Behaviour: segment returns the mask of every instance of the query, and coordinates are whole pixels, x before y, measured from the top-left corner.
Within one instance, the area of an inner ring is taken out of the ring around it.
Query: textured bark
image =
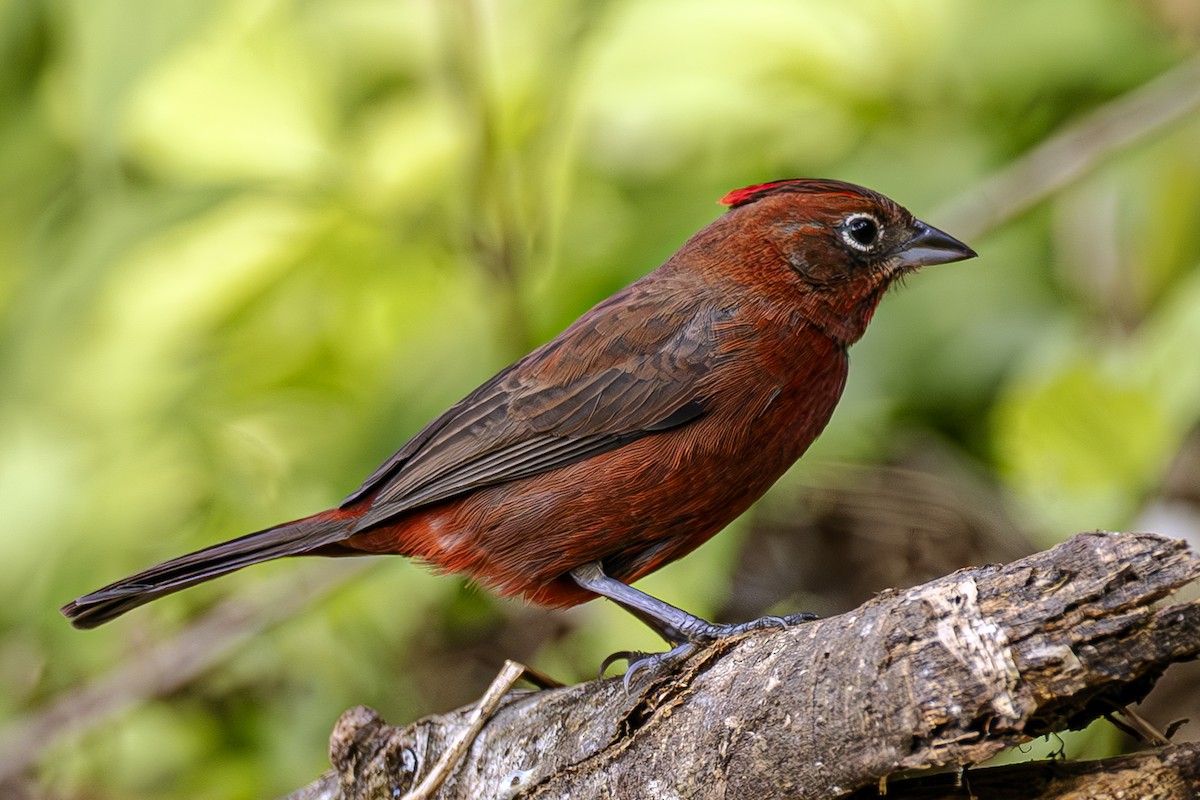
[[[1154,603],[1200,575],[1200,560],[1180,542],[1146,534],[1093,533],[1008,565],[964,570],[909,590],[885,592],[852,612],[789,629],[771,630],[707,646],[674,671],[644,679],[628,692],[617,678],[541,692],[510,692],[435,797],[827,798],[874,786],[893,773],[940,766],[978,764],[1001,749],[1050,732],[1080,727],[1122,705],[1141,700],[1170,663],[1200,656],[1200,601],[1158,608]],[[332,771],[293,798],[396,798],[411,790],[469,719],[470,707],[394,729],[367,708],[356,708],[342,715],[330,740]],[[1196,785],[1195,747],[1162,749],[1183,781]],[[1084,774],[1122,772],[1167,775],[1141,760],[1130,766],[1072,765]],[[1067,790],[1033,797],[1104,796]],[[974,790],[977,778],[988,770],[968,772]],[[888,796],[904,796],[895,782]]]
[[[1088,762],[1038,761],[999,767],[945,773],[890,782],[886,785],[889,800],[1135,800],[1194,800],[1200,796],[1200,742],[1182,745],[1172,745],[1132,755]],[[875,786],[852,794],[846,800],[878,800],[880,794]]]

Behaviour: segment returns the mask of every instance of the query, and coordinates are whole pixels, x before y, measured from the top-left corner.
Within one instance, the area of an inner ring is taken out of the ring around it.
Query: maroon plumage
[[[828,422],[845,384],[848,347],[861,337],[881,297],[897,277],[922,265],[973,257],[966,245],[922,223],[889,199],[867,189],[835,181],[788,180],[737,189],[722,200],[732,208],[694,236],[661,267],[588,311],[563,333],[504,370],[433,421],[379,468],[340,507],[177,558],[81,598],[63,609],[77,627],[94,627],[142,603],[247,565],[284,556],[392,553],[415,557],[443,571],[462,573],[500,593],[554,606],[573,605],[603,592],[651,621],[666,636],[680,640],[678,619],[606,580],[629,583],[694,549],[746,509],[800,457]]]

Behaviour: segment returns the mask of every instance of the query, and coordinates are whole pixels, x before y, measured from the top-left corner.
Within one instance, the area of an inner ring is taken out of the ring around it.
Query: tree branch
[[[978,770],[948,772],[887,783],[887,797],[891,800],[1072,800],[1108,798],[1137,798],[1141,800],[1193,800],[1200,795],[1200,742],[1183,745],[1172,745],[1132,755],[1095,761],[1079,762],[1044,760]],[[875,786],[850,794],[846,800],[880,800]]]
[[[966,240],[974,239],[1007,223],[1039,202],[1060,191],[1105,161],[1200,110],[1200,57],[1193,57],[1133,90],[1099,107],[1050,136],[991,176],[978,183],[929,217]]]
[[[763,632],[707,646],[672,673],[659,673],[627,694],[618,678],[540,692],[510,692],[435,797],[501,797],[831,797],[872,785],[899,771],[979,763],[1005,747],[1088,722],[1145,696],[1169,663],[1200,656],[1200,601],[1156,608],[1154,603],[1200,575],[1200,559],[1183,543],[1148,534],[1091,533],[1009,565],[963,570],[912,589],[885,592],[850,613],[796,627]],[[330,743],[333,771],[291,798],[395,798],[410,790],[470,721],[471,707],[395,729],[361,706],[339,719]]]

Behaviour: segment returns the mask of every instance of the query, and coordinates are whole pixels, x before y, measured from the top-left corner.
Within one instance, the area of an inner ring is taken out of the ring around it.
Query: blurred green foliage
[[[152,606],[96,633],[72,631],[55,611],[67,599],[164,557],[331,505],[437,412],[612,291],[652,268],[717,213],[716,199],[736,186],[784,176],[837,176],[882,190],[924,217],[1063,126],[1195,54],[1198,28],[1186,2],[1095,0],[953,2],[413,0],[11,0],[0,5],[0,502],[0,724],[35,714],[54,696],[141,654],[219,598],[318,564],[269,565]],[[996,473],[1025,521],[1046,544],[1078,530],[1132,525],[1200,414],[1200,121],[1196,114],[1091,169],[1081,181],[976,241],[980,260],[924,273],[886,302],[855,356],[850,386],[830,428],[803,465],[883,459],[904,432],[930,430]],[[439,709],[411,674],[431,627],[468,640],[517,609],[393,558],[297,618],[264,634],[182,691],[138,705],[93,731],[54,738],[29,780],[49,797],[266,797],[298,786],[325,768],[325,739],[336,715],[355,703],[371,703],[396,723]],[[615,609],[595,603],[570,613],[584,628],[533,652],[532,663],[569,680],[586,678],[606,652],[654,642]],[[737,530],[644,582],[648,589],[702,614],[720,603]],[[483,689],[477,680],[455,688],[459,703]]]

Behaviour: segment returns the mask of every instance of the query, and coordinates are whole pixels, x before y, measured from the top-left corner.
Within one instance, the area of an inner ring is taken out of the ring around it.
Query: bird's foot
[[[681,635],[674,641],[680,642],[705,643],[768,628],[793,626],[817,619],[817,615],[810,613],[796,613],[783,616],[766,616],[742,623],[726,624],[718,624],[693,616],[681,624],[675,632]]]
[[[623,685],[627,694],[631,694],[638,682],[644,677],[648,678],[658,671],[670,671],[696,651],[697,645],[689,641],[677,645],[669,651],[661,653],[648,653],[637,651],[624,651],[610,655],[604,662],[601,668],[601,673],[615,661],[624,660],[628,663],[623,679]]]
[[[693,616],[677,627],[673,626],[662,632],[675,646],[665,653],[648,653],[637,651],[623,651],[615,653],[606,658],[600,668],[600,676],[616,661],[625,660],[628,664],[623,680],[625,691],[630,692],[642,677],[647,677],[661,670],[669,672],[697,651],[701,645],[763,629],[797,625],[816,619],[818,615],[809,613],[798,613],[782,616],[768,616],[742,623],[730,624],[718,624]]]

